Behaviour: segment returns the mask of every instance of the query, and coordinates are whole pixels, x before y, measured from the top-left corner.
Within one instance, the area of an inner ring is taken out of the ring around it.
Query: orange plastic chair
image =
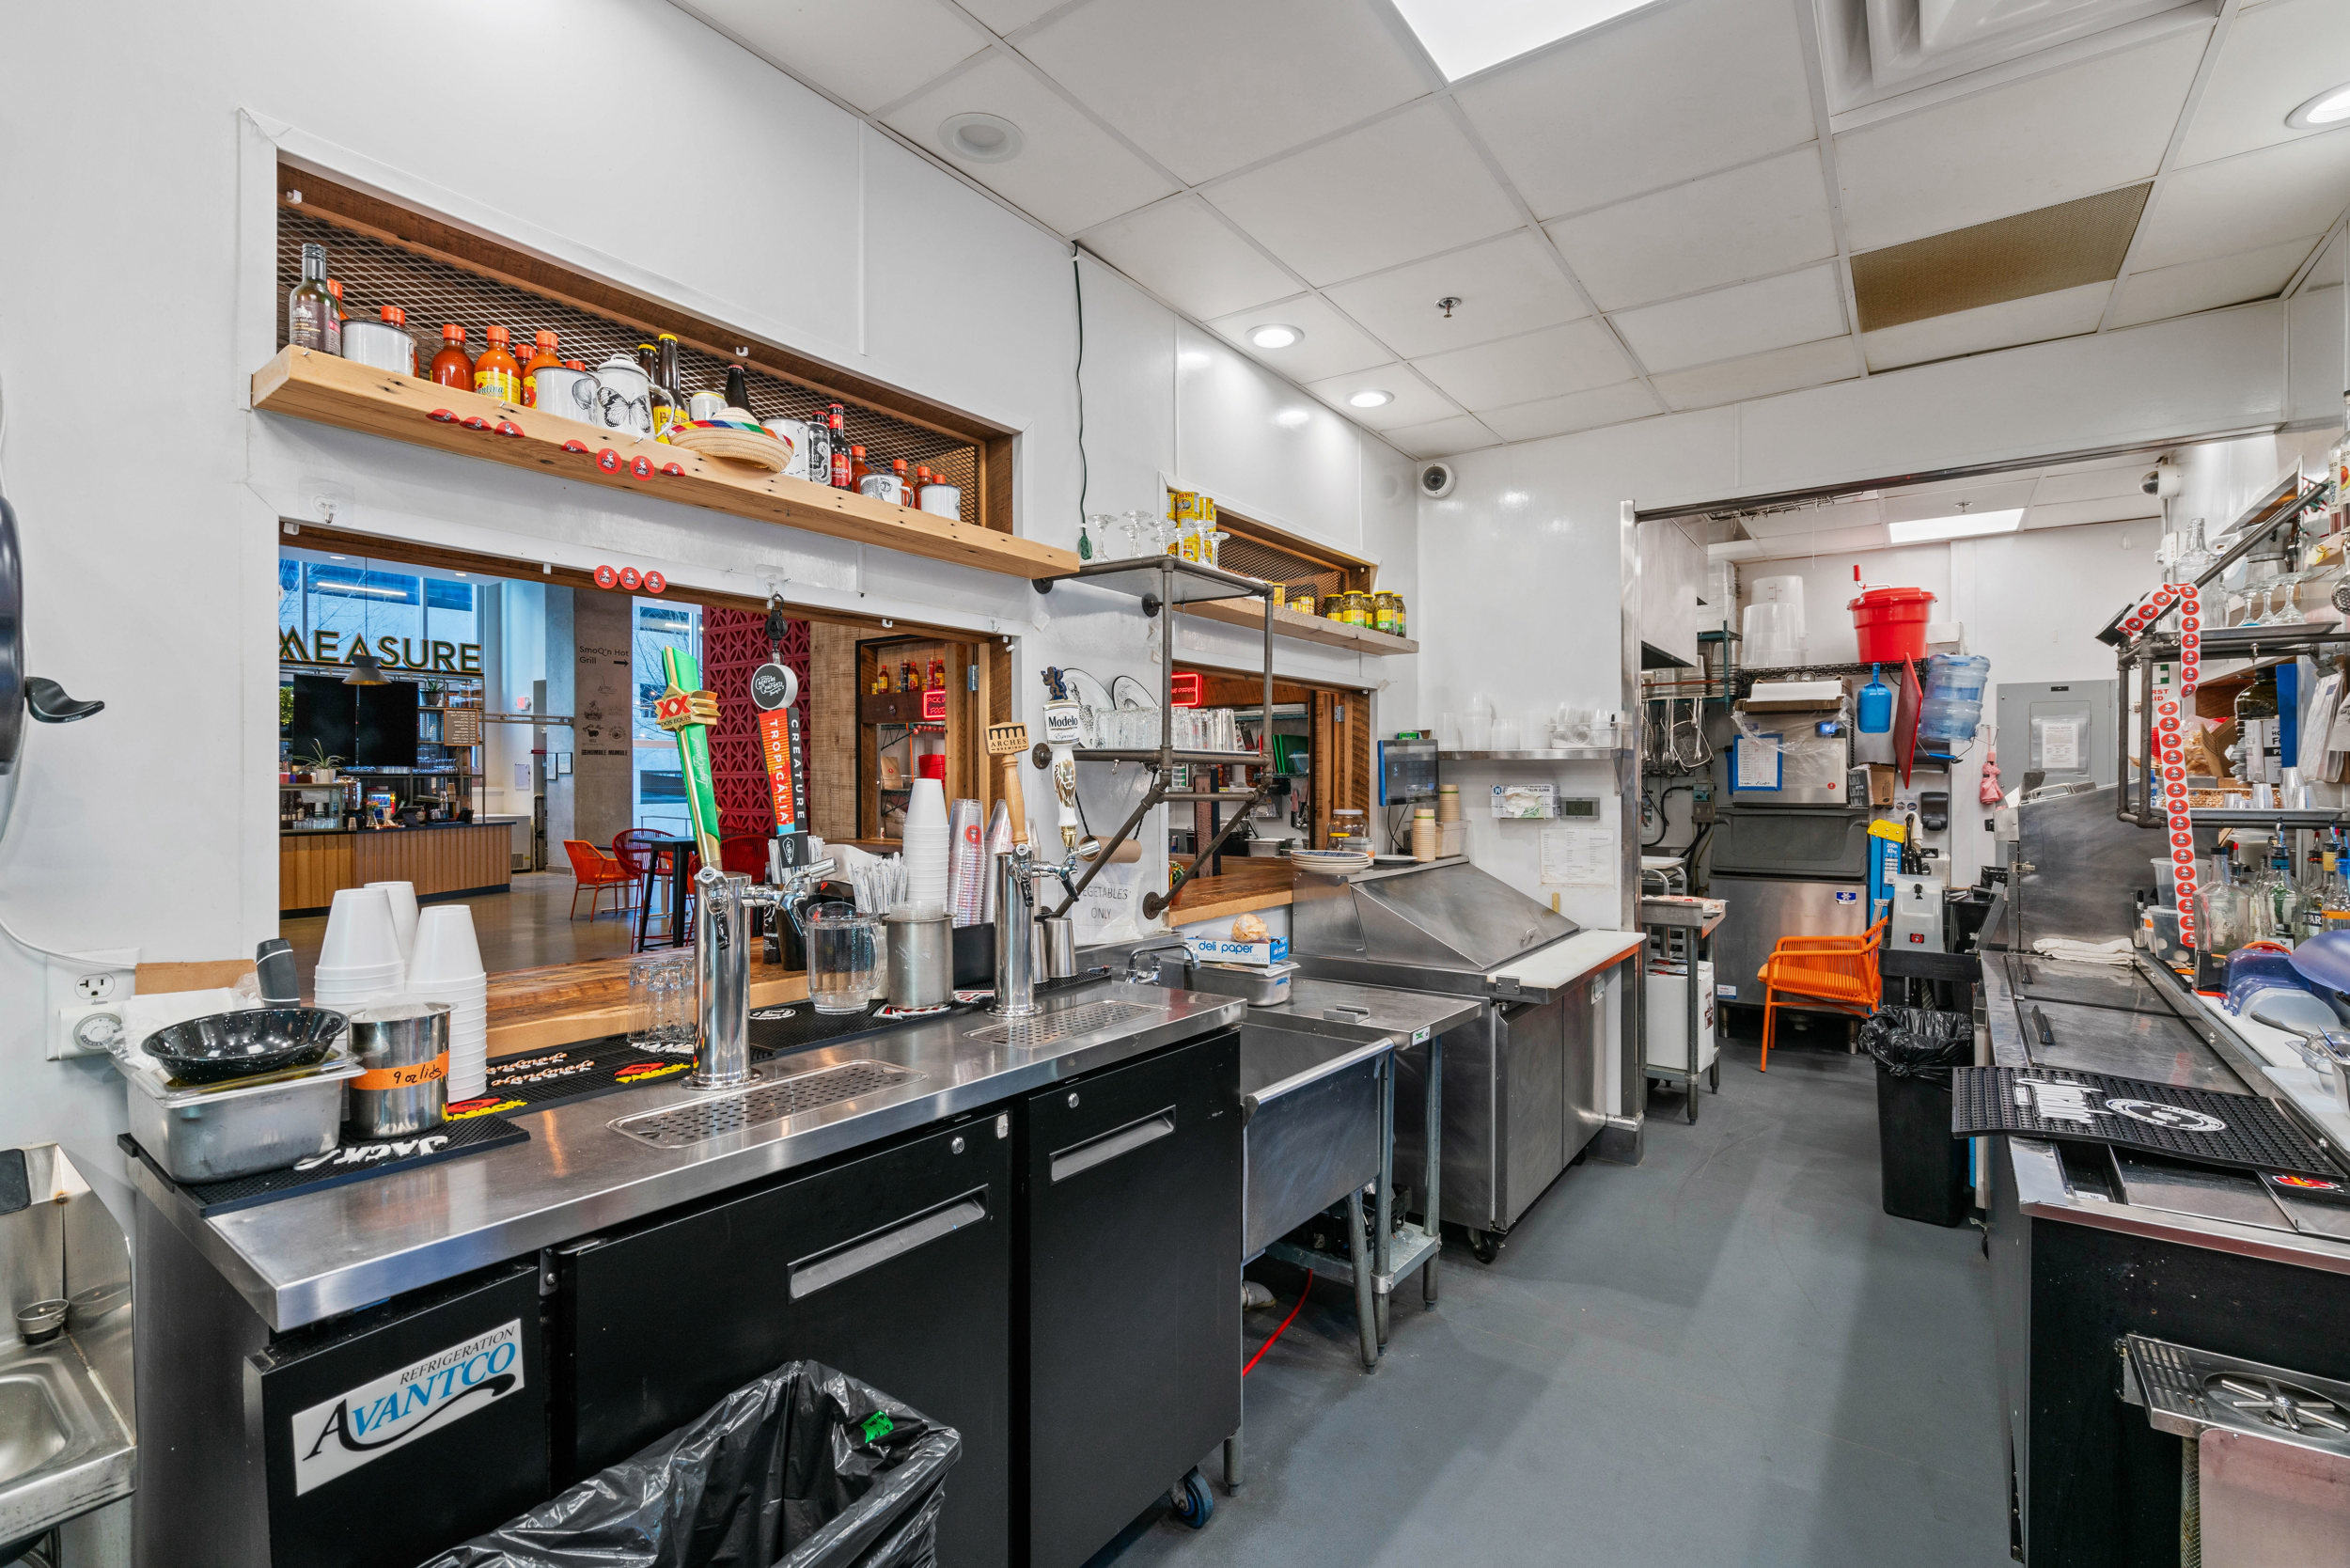
[[[563,842],[576,880],[571,918],[577,918],[577,895],[583,890],[590,893],[590,920],[598,917],[601,894],[607,889],[616,892],[616,911],[625,914],[632,902],[631,893],[635,880],[626,866],[590,841],[572,839]]]
[[[1829,1011],[1865,1018],[1877,1007],[1881,995],[1879,954],[1890,917],[1881,918],[1860,936],[1794,936],[1781,938],[1757,976],[1765,988],[1764,1023],[1761,1070],[1765,1071],[1775,1028],[1776,1011],[1783,1006]],[[1778,1000],[1782,992],[1792,1000]]]

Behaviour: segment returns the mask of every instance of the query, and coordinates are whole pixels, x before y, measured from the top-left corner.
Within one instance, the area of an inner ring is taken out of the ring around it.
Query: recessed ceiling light
[[[987,164],[1006,162],[1018,155],[1026,143],[1019,127],[997,116],[982,113],[966,113],[951,117],[942,123],[938,133],[942,143],[951,154],[969,161]]]
[[[1362,409],[1377,408],[1386,405],[1393,400],[1393,395],[1386,390],[1376,389],[1365,389],[1351,395],[1347,400],[1351,406]]]
[[[2350,84],[2344,84],[2328,89],[2301,104],[2286,118],[2287,126],[2296,129],[2315,129],[2350,120]]]
[[[1305,335],[1302,329],[1286,324],[1269,323],[1257,326],[1249,331],[1248,337],[1251,344],[1263,349],[1278,349],[1292,346],[1300,341]]]
[[[2016,531],[2025,513],[2022,508],[1979,513],[1965,512],[1932,518],[1888,524],[1888,531],[1892,543],[1928,542]]]
[[[1301,408],[1290,408],[1281,411],[1275,416],[1276,422],[1283,427],[1293,429],[1301,427],[1308,423],[1310,418],[1310,415],[1308,410]]]
[[[1650,0],[1396,0],[1399,11],[1449,81],[1455,81],[1650,4]]]

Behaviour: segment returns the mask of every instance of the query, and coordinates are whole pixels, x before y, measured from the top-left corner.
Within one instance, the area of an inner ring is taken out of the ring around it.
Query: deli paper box
[[[1241,942],[1205,937],[1188,936],[1183,939],[1190,955],[1196,961],[1264,966],[1286,960],[1289,950],[1286,939],[1277,937],[1261,942]]]

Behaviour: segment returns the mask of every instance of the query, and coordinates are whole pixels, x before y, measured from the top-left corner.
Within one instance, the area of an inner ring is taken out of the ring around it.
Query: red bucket
[[[1859,663],[1892,663],[1925,656],[1929,607],[1935,598],[1930,591],[1913,587],[1871,588],[1849,603],[1857,635]]]

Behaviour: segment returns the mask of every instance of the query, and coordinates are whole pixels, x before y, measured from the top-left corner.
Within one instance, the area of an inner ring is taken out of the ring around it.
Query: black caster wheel
[[[1214,1509],[1214,1495],[1199,1470],[1194,1468],[1169,1491],[1168,1501],[1175,1519],[1195,1530],[1202,1529],[1209,1523]]]
[[[1496,1234],[1483,1231],[1472,1230],[1468,1232],[1469,1245],[1473,1256],[1481,1263],[1490,1265],[1496,1260],[1500,1249],[1500,1240]]]

